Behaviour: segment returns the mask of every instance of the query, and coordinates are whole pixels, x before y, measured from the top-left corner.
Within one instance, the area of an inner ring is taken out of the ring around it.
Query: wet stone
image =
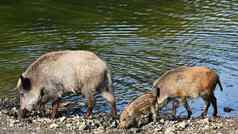
[[[163,124],[165,121],[164,119],[160,119],[160,121],[159,122]]]
[[[181,129],[185,129],[188,125],[186,122],[182,122],[178,124],[177,127]]]
[[[58,124],[54,123],[53,123],[48,127],[52,129],[54,128],[57,128],[58,126]]]
[[[28,117],[22,120],[17,120],[11,113],[17,113],[17,107],[11,104],[9,105],[6,103],[0,102],[0,107],[2,108],[0,111],[0,118],[1,122],[0,129],[3,130],[11,129],[14,130],[20,129],[24,131],[28,130],[26,131],[37,130],[33,132],[37,134],[37,131],[41,131],[45,129],[51,130],[58,133],[80,133],[78,132],[87,133],[102,133],[109,134],[114,133],[118,134],[125,133],[123,134],[146,133],[151,134],[155,133],[162,134],[166,133],[167,134],[173,134],[177,133],[179,134],[188,133],[197,134],[209,132],[214,133],[237,133],[234,131],[238,128],[236,119],[230,119],[222,118],[214,120],[210,120],[209,118],[202,119],[178,120],[170,120],[165,117],[161,116],[157,123],[151,121],[142,125],[138,128],[132,128],[123,130],[116,128],[119,122],[117,118],[117,120],[112,119],[110,114],[106,113],[99,113],[93,114],[92,118],[86,119],[82,116],[77,115],[67,116],[62,116],[55,119],[51,119],[47,117],[42,117],[37,114],[41,114],[41,111],[34,112]],[[2,103],[5,106],[1,106]]]
[[[62,117],[59,119],[60,123],[64,122],[66,118],[64,115],[63,117]]]
[[[79,125],[78,129],[81,130],[87,130],[85,129],[89,128],[87,124],[86,126],[86,123],[82,122],[84,123],[79,124]]]
[[[175,128],[174,127],[170,127],[166,129],[165,130],[165,134],[175,134]]]

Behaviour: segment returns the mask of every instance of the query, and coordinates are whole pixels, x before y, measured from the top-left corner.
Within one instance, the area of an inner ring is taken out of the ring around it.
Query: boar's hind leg
[[[212,92],[211,97],[211,102],[214,109],[213,116],[216,117],[217,117],[217,102],[216,98]]]
[[[115,98],[112,93],[111,93],[107,91],[103,91],[101,94],[103,98],[104,98],[110,103],[112,110],[112,115],[115,119],[117,113],[116,112],[116,105]]]
[[[94,96],[93,95],[89,95],[87,96],[88,102],[88,108],[86,113],[85,116],[87,118],[91,115],[93,110],[94,104]]]

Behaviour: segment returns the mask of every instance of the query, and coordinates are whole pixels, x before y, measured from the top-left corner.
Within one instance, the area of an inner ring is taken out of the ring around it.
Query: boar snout
[[[135,118],[130,116],[130,117],[125,118],[120,120],[120,122],[118,126],[119,129],[126,129],[131,127],[136,126],[137,123]]]
[[[122,115],[121,115],[119,124],[117,128],[122,129],[128,128],[129,124],[128,120],[129,122],[128,117],[128,116],[123,115],[126,113],[122,113]]]
[[[117,128],[121,129],[125,129],[129,127],[129,125],[127,121],[121,121],[118,126]]]
[[[120,129],[125,129],[126,127],[126,125],[122,123],[120,123],[117,128]]]

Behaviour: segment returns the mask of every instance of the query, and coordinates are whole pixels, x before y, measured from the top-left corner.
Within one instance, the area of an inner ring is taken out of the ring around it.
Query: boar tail
[[[223,91],[223,88],[220,81],[219,76],[217,82],[219,86],[221,91]]]
[[[112,87],[112,83],[111,72],[108,68],[106,76],[107,78],[107,82],[108,80],[107,85],[108,91],[112,93],[113,92]]]

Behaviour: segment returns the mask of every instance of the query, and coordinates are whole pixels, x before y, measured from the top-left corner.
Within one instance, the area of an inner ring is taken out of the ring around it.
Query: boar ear
[[[25,77],[21,75],[20,77],[22,84],[23,89],[28,91],[29,89],[30,91],[31,85],[31,80],[30,79]]]
[[[158,87],[152,87],[152,92],[153,96],[155,96],[159,97],[160,95],[160,88]]]

